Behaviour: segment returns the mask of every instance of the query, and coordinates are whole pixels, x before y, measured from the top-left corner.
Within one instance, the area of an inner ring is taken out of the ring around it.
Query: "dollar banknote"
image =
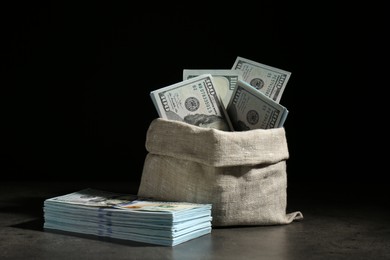
[[[239,131],[243,131],[255,129],[266,129],[282,127],[285,121],[289,111],[283,106],[266,96],[261,92],[250,85],[246,82],[239,80],[227,108],[227,112],[230,118],[234,130]]]
[[[224,107],[220,98],[217,94],[214,81],[211,74],[204,74],[155,90],[150,92],[151,97],[154,104],[160,117],[171,120],[176,120],[207,128],[213,128],[226,131],[232,131],[233,129]]]
[[[276,102],[279,103],[288,81],[292,73],[290,72],[270,66],[260,63],[238,56],[235,61],[232,69],[241,71],[243,80]]]
[[[204,74],[211,74],[213,78],[215,85],[217,93],[220,97],[225,108],[226,108],[229,102],[238,80],[242,79],[240,71],[236,70],[217,69],[213,70],[203,69],[198,70],[192,69],[183,69],[183,80],[185,80],[197,76]]]

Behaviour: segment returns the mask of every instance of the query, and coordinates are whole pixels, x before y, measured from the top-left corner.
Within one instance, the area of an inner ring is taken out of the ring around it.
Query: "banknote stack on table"
[[[145,198],[140,198],[135,195],[123,194],[86,188],[79,191],[68,194],[47,199],[44,202],[44,229],[47,231],[55,231],[68,232],[116,239],[127,240],[160,245],[165,246],[174,246],[207,234],[211,233],[211,204],[201,204],[181,202],[176,202],[158,201]]]
[[[183,79],[177,83],[150,92],[153,103],[160,117],[165,119],[176,120],[199,126],[227,131],[244,131],[254,129],[265,129],[282,127],[289,113],[288,109],[279,103],[290,76],[290,72],[244,58],[238,56],[231,69],[183,69]]]

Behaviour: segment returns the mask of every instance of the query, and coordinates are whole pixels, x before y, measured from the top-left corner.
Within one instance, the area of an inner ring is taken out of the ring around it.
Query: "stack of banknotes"
[[[87,188],[76,192],[47,199],[44,202],[44,231],[56,231],[117,239],[124,240],[128,240],[165,246],[174,246],[210,233],[211,233],[211,204],[201,204],[182,202],[174,202],[158,201],[145,198],[141,198],[130,194],[123,194]]]
[[[202,127],[213,128],[226,131],[244,131],[254,129],[265,129],[282,127],[289,112],[287,108],[279,104],[283,93],[292,72],[290,72],[241,57],[237,57],[231,69],[183,69],[183,79],[175,84],[170,85],[150,92],[151,98],[160,117],[172,120],[177,120]]]

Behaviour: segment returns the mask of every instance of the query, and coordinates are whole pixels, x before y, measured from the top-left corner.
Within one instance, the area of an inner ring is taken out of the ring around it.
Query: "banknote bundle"
[[[160,117],[172,120],[176,120],[203,127],[212,128],[228,131],[232,131],[233,129],[225,108],[220,97],[217,92],[213,78],[211,74],[203,74],[198,76],[151,92],[151,97]]]
[[[165,246],[174,246],[210,233],[212,228],[211,225],[211,204],[203,204],[183,202],[158,201],[145,198],[141,198],[135,195],[117,193],[87,188],[82,190],[67,194],[47,199],[44,202],[44,231],[66,232],[113,239],[128,240]]]
[[[183,121],[198,126],[228,131],[244,131],[254,129],[266,129],[282,127],[289,113],[288,109],[279,103],[292,72],[290,72],[247,59],[238,56],[231,69],[184,69],[182,81],[177,83],[151,92],[151,97],[160,117],[167,119]]]

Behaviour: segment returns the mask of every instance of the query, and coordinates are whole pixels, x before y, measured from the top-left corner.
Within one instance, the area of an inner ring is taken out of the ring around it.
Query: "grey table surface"
[[[324,186],[320,189],[312,185],[290,185],[288,189],[288,205],[286,211],[302,211],[304,219],[287,225],[273,226],[255,226],[213,227],[211,233],[172,247],[163,246],[127,241],[111,240],[102,238],[57,232],[48,232],[43,230],[43,201],[48,198],[88,187],[131,193],[137,193],[137,183],[117,182],[38,182],[29,182],[5,181],[0,183],[0,259],[390,259],[390,212],[385,195],[387,191],[381,192],[372,188],[367,197],[361,192],[359,196],[353,195],[358,189],[345,191],[341,188],[337,189]]]

